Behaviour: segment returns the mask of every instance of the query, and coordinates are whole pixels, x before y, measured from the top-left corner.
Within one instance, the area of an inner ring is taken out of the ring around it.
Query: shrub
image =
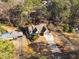
[[[32,36],[31,34],[31,39],[30,37],[31,41],[36,41],[34,40],[38,39],[39,35],[38,37],[38,34],[33,34]]]
[[[73,27],[69,27],[69,32],[72,33],[70,32],[75,32],[75,29]]]
[[[4,30],[0,25],[0,33],[3,33],[7,31],[5,30]]]
[[[0,0],[3,2],[8,2],[8,0]]]
[[[47,59],[47,57],[45,56],[40,56],[39,59]]]
[[[70,32],[68,33],[75,32],[74,28],[70,26],[67,24],[66,23],[63,27],[63,31],[66,32]]]
[[[10,41],[3,41],[1,38],[0,40],[0,59],[12,59],[13,57],[13,48],[14,46],[12,42]]]
[[[70,31],[69,30],[69,28],[68,24],[65,24],[63,27],[63,31],[66,32]]]

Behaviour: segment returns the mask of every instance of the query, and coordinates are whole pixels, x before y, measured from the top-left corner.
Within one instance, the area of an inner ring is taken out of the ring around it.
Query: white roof
[[[43,28],[43,26],[46,27],[46,24],[40,24],[38,25],[33,25],[33,29],[36,28],[37,29],[37,33],[40,33]]]

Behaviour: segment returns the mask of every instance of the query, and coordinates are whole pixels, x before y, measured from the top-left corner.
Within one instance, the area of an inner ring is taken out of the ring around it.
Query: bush
[[[36,41],[34,40],[38,39],[39,35],[38,37],[38,34],[35,34],[31,35],[31,36],[30,40],[32,41]]]
[[[0,32],[1,34],[7,31],[5,30],[0,26]]]
[[[3,41],[1,38],[0,40],[0,59],[12,59],[13,57],[13,48],[14,46],[12,42],[10,41]]]
[[[63,27],[63,31],[65,32],[69,32],[69,28],[68,24],[65,24]]]
[[[8,0],[0,0],[3,2],[8,2]]]
[[[72,33],[70,32],[75,32],[75,29],[73,27],[69,27],[69,32]]]
[[[74,28],[70,26],[67,24],[66,23],[63,27],[63,31],[66,32],[70,32],[68,33],[75,32]]]
[[[40,56],[39,59],[47,59],[47,57],[45,56]]]

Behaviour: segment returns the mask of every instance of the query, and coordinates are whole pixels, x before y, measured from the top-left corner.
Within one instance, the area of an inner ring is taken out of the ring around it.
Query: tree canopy
[[[8,18],[9,22],[13,23],[14,25],[17,24],[18,25],[20,23],[24,24],[26,21],[28,24],[30,22],[31,23],[31,21],[32,20],[36,21],[38,21],[42,19],[44,21],[46,19],[49,21],[47,22],[52,22],[54,24],[58,24],[56,25],[63,24],[68,24],[70,27],[72,25],[73,28],[76,24],[76,26],[79,25],[78,21],[79,22],[78,18],[79,20],[79,0],[24,0],[24,3],[21,3],[17,5],[12,9],[10,9],[7,13],[10,13],[8,14],[10,18]],[[44,5],[43,1],[47,1],[46,2]],[[32,13],[32,17],[30,16]],[[11,13],[10,11],[11,10]],[[29,19],[31,19],[31,20],[30,20]],[[27,22],[28,21],[29,21],[29,22]]]
[[[5,41],[7,40],[3,41],[4,40],[0,38],[0,59],[12,59],[14,57],[13,54],[14,45],[13,44],[11,41]]]

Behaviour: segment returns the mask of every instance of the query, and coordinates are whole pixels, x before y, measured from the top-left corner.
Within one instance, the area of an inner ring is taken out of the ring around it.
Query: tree
[[[3,2],[8,2],[8,0],[0,0]]]
[[[25,3],[23,4],[24,6],[24,10],[29,12],[36,8],[40,7],[42,3],[42,0],[25,0]]]
[[[24,0],[24,3],[17,5],[17,8],[22,11],[22,13],[28,12],[26,13],[31,12],[37,8],[39,8],[41,6],[42,2],[42,0]]]
[[[13,57],[13,50],[14,46],[12,42],[10,41],[5,41],[7,40],[3,41],[3,39],[0,39],[0,59],[12,59]]]
[[[15,12],[15,16],[16,16],[20,17],[16,19],[16,23],[20,25],[23,25],[25,23],[30,23],[28,22],[29,20],[29,14],[34,10],[41,6],[42,2],[41,4],[42,0],[24,0],[24,3],[17,5],[14,10]],[[13,12],[12,14],[14,14]],[[14,16],[13,15],[13,17],[14,17]]]
[[[57,22],[59,22],[59,23],[62,22],[62,23],[69,17],[70,13],[71,4],[69,0],[53,0],[49,3],[48,4],[47,8],[50,13],[50,16],[52,16],[48,19],[52,19],[54,23]],[[57,23],[57,24],[58,24],[58,23]]]
[[[79,15],[78,12],[79,14],[78,10],[79,12],[79,1],[77,0],[71,0],[73,1],[70,0],[72,5],[71,8],[71,12],[69,18],[69,25],[72,27],[77,27],[75,26],[79,25],[78,23],[79,21],[79,17],[78,19]]]

